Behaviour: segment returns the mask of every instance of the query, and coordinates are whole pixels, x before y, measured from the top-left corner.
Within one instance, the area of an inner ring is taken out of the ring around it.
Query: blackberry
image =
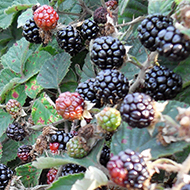
[[[15,99],[9,99],[7,103],[6,104],[6,111],[14,117],[18,116],[21,110],[21,106],[20,102]]]
[[[113,181],[117,184],[128,189],[143,189],[143,184],[145,181],[145,180],[149,178],[149,173],[147,169],[147,167],[142,155],[137,152],[133,151],[130,149],[126,149],[125,151],[121,151],[118,155],[114,155],[110,160],[107,165],[107,168],[109,171],[110,176]]]
[[[102,107],[104,103],[99,101],[101,100],[96,97],[96,93],[94,91],[94,83],[95,79],[93,78],[91,78],[89,79],[84,82],[79,83],[79,84],[76,90],[84,100],[89,101],[96,104],[95,105],[94,107],[100,108]]]
[[[93,18],[96,23],[101,24],[105,24],[107,21],[107,14],[109,14],[109,11],[108,13],[107,8],[102,7],[98,7],[94,12]]]
[[[157,45],[155,42],[155,40],[158,34],[161,30],[166,28],[168,26],[173,24],[173,22],[172,18],[159,14],[154,14],[152,15],[148,15],[141,23],[138,27],[137,29],[138,33],[138,36],[143,46],[145,47],[151,51],[155,51],[157,49]]]
[[[12,177],[13,175],[13,171],[6,166],[7,165],[1,164],[0,165],[0,189],[3,190],[4,190],[7,185],[9,181]]]
[[[152,100],[150,96],[143,93],[141,93],[135,92],[137,93],[129,94],[124,98],[120,108],[120,112],[122,117],[122,120],[128,123],[131,127],[136,128],[144,128],[149,126],[153,120],[154,118],[155,113]]]
[[[102,36],[97,38],[96,38],[93,43],[91,52],[90,57],[91,59],[94,63],[96,65],[101,69],[109,69],[116,68],[116,69],[120,68],[123,64],[124,60],[126,56],[126,51],[124,45],[116,38],[114,38],[110,36]]]
[[[53,183],[56,177],[58,170],[54,168],[53,168],[49,169],[49,170],[47,174],[47,184],[49,184]]]
[[[159,54],[160,55],[166,57],[171,61],[181,61],[185,59],[189,56],[190,50],[190,41],[185,39],[185,35],[183,34],[177,29],[173,26],[169,26],[166,28],[161,30],[158,34],[156,38],[155,42],[157,46],[157,50]]]
[[[68,92],[61,93],[57,99],[56,100],[56,107],[57,113],[63,117],[66,120],[75,121],[73,120],[79,119],[79,121],[82,117],[84,109],[84,100],[80,95],[79,93],[75,92],[71,93],[67,91]]]
[[[99,160],[100,164],[104,166],[105,168],[107,164],[110,159],[110,148],[106,145],[105,144],[103,148],[102,148]]]
[[[32,43],[36,43],[37,44],[42,43],[43,40],[42,39],[40,36],[39,29],[34,20],[33,17],[29,19],[28,19],[23,27],[23,31],[22,34],[25,38],[28,41]]]
[[[24,124],[23,126],[17,122],[13,122],[12,124],[9,124],[8,128],[6,130],[7,137],[12,139],[16,141],[22,141],[25,137],[27,134],[24,127],[26,126]]]
[[[78,31],[75,29],[70,25],[67,26],[59,30],[58,31],[56,37],[58,44],[58,45],[72,56],[76,54],[81,50],[83,46],[82,43],[82,39]]]
[[[157,101],[158,100],[165,100],[172,99],[179,93],[182,88],[182,80],[181,76],[175,73],[171,70],[168,68],[164,66],[154,66],[153,68],[148,71],[145,75],[144,90],[145,93],[149,95],[154,99]]]
[[[17,152],[17,156],[24,162],[30,162],[32,158],[30,154],[31,149],[32,151],[32,146],[30,145],[23,145],[19,147]]]
[[[107,103],[113,105],[118,103],[121,102],[128,92],[129,88],[129,85],[128,80],[124,75],[124,74],[119,72],[118,70],[112,69],[108,69],[104,70],[101,70],[98,74],[95,79],[94,86],[94,91],[96,92],[96,96],[98,100],[99,98],[101,102]]]
[[[63,165],[61,173],[61,176],[66,176],[71,174],[80,173],[84,173],[86,170],[86,168],[80,165],[78,165],[73,163],[69,163],[64,165]]]
[[[115,10],[118,6],[118,2],[115,0],[110,0],[106,2],[105,3],[105,4],[107,7],[108,8],[111,10]]]
[[[103,129],[109,132],[115,131],[120,125],[121,123],[121,117],[120,113],[117,109],[109,107],[105,107],[104,109],[99,112],[96,116],[98,126],[99,126]]]
[[[66,145],[68,141],[72,138],[73,138],[73,135],[71,133],[67,133],[63,130],[61,131],[56,131],[56,133],[51,135],[50,136],[50,143],[59,143],[59,148],[57,149],[62,150],[66,150]]]
[[[81,35],[86,41],[86,39],[90,40],[96,37],[99,31],[99,28],[96,22],[92,20],[86,19],[88,20],[85,20],[81,26]]]

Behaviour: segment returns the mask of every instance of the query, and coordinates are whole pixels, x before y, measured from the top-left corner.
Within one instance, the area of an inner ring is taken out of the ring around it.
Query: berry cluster
[[[17,156],[24,162],[30,162],[32,158],[30,154],[31,150],[33,149],[31,145],[23,145],[19,147],[17,152]]]
[[[107,164],[107,168],[109,171],[110,176],[113,181],[117,184],[123,187],[135,189],[143,189],[143,184],[145,181],[145,180],[149,178],[149,173],[147,169],[147,167],[142,155],[137,152],[133,151],[130,149],[126,149],[125,151],[121,151],[118,155],[113,156]]]
[[[15,99],[9,99],[7,103],[6,104],[6,111],[14,117],[18,115],[21,110],[21,106],[20,102],[19,102]]]
[[[58,170],[54,168],[53,168],[49,169],[49,170],[47,174],[47,184],[49,184],[53,183],[54,179],[55,180]]]
[[[3,190],[4,190],[7,185],[9,181],[12,177],[13,175],[13,171],[6,166],[7,165],[1,164],[0,165],[0,189]]]

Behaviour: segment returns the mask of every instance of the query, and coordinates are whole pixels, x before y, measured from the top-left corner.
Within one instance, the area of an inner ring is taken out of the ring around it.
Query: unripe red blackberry
[[[53,151],[54,149],[55,151],[58,150],[66,150],[66,145],[68,141],[72,138],[73,138],[73,135],[71,133],[67,133],[63,130],[59,131],[55,131],[57,132],[55,134],[51,134],[50,137],[50,143],[52,143],[52,147],[49,148]],[[54,143],[58,143],[58,146],[54,144]]]
[[[144,182],[149,178],[149,173],[147,169],[147,167],[142,155],[130,149],[126,149],[125,151],[121,151],[118,155],[114,155],[107,164],[107,168],[109,171],[110,176],[112,181],[113,181],[117,184],[128,189],[143,189]]]
[[[39,29],[36,24],[33,18],[33,17],[29,19],[28,19],[25,24],[24,24],[22,28],[23,28],[23,30],[22,34],[25,38],[28,41],[32,43],[36,43],[37,44],[42,43],[43,40],[42,39],[40,36],[39,31]]]
[[[145,93],[149,95],[155,100],[165,100],[172,99],[181,91],[182,87],[182,80],[181,76],[175,73],[171,70],[168,68],[164,66],[155,66],[149,70],[145,75],[144,90]]]
[[[86,168],[80,165],[78,165],[73,163],[69,163],[64,165],[63,165],[61,173],[61,176],[66,176],[71,174],[80,173],[84,173],[86,170]]]
[[[79,85],[77,87],[76,92],[78,92],[83,99],[87,101],[90,101],[91,103],[95,103],[94,107],[100,108],[102,107],[104,103],[100,101],[96,95],[96,92],[94,90],[94,86],[95,78],[91,78],[89,79],[84,82],[79,83]]]
[[[58,31],[56,37],[58,44],[58,45],[72,56],[76,54],[80,51],[81,51],[83,47],[82,40],[81,36],[80,36],[79,32],[70,25],[67,25],[69,26],[63,28],[59,30]]]
[[[24,162],[30,162],[32,158],[30,154],[31,150],[32,150],[32,146],[30,145],[23,145],[19,147],[17,152],[17,156]]]
[[[81,26],[81,30],[80,33],[81,31],[81,35],[86,41],[86,39],[90,40],[96,38],[97,35],[99,31],[99,28],[96,22],[92,20],[86,19],[88,20],[85,20]]]
[[[111,10],[115,10],[118,6],[118,2],[115,0],[110,0],[106,2],[105,3],[105,4],[107,7],[108,8]]]
[[[122,101],[123,99],[127,94],[129,89],[129,85],[128,80],[124,75],[124,74],[119,72],[118,70],[112,69],[107,69],[99,72],[95,79],[94,86],[94,90],[96,93],[96,97],[102,101],[100,102],[103,102],[109,104],[114,105]]]
[[[27,134],[26,130],[25,129],[25,125],[22,126],[22,125],[17,122],[13,122],[12,124],[9,124],[8,128],[6,130],[7,137],[12,139],[16,141],[22,141],[25,137]]]
[[[70,157],[77,158],[82,158],[86,156],[89,152],[90,150],[88,146],[87,147],[87,143],[86,141],[83,137],[79,136],[75,136],[71,139],[70,139],[66,146],[67,148],[67,153]]]
[[[94,63],[96,65],[101,69],[106,69],[119,68],[123,65],[126,55],[126,50],[123,44],[116,38],[114,38],[110,36],[103,36],[96,38],[93,43],[91,53],[90,55],[91,59]]]
[[[154,119],[155,111],[154,109],[152,100],[150,96],[143,93],[141,93],[136,92],[136,93],[126,95],[122,103],[120,108],[120,112],[122,117],[122,120],[128,123],[129,125],[130,126],[134,128],[144,128],[149,126],[153,120]]]
[[[188,40],[186,39],[184,34],[183,34],[177,29],[173,26],[169,26],[166,28],[161,30],[158,34],[156,38],[155,42],[157,46],[157,51],[158,51],[160,55],[167,57],[170,61],[181,61],[185,59],[189,56],[190,50],[190,40]]]
[[[152,15],[148,15],[141,23],[138,27],[137,29],[138,33],[138,36],[143,46],[150,50],[150,51],[154,51],[157,49],[157,45],[155,41],[156,38],[158,34],[161,30],[166,28],[168,26],[173,24],[173,22],[172,18],[159,14],[154,14]]]
[[[45,31],[47,31],[55,28],[57,24],[57,22],[59,18],[59,16],[53,8],[54,7],[52,7],[48,5],[45,5],[41,6],[35,10],[33,14],[34,16],[34,20],[36,24],[39,28],[41,28]]]
[[[102,7],[98,7],[100,8],[97,8],[94,12],[93,18],[96,23],[101,24],[105,24],[107,21],[107,14],[109,14],[109,11],[108,13],[107,8]]]
[[[47,176],[47,184],[49,184],[53,183],[54,179],[55,180],[58,170],[54,168],[52,168],[48,171]]]
[[[64,92],[63,94],[62,92],[56,100],[56,109],[58,114],[62,116],[65,120],[69,120],[72,121],[77,119],[81,119],[83,113],[84,107],[84,100],[80,95],[79,93],[75,92],[74,93],[68,92]]]
[[[97,123],[102,129],[104,129],[109,132],[115,131],[120,125],[121,123],[121,117],[120,113],[117,109],[109,107],[106,107],[96,115]]]
[[[20,102],[19,102],[15,99],[9,99],[7,103],[6,104],[6,110],[7,112],[15,117],[19,114],[21,110],[21,106]]]
[[[7,186],[9,181],[12,177],[13,175],[13,171],[5,165],[4,164],[0,164],[0,189],[3,190],[4,190],[6,186]]]

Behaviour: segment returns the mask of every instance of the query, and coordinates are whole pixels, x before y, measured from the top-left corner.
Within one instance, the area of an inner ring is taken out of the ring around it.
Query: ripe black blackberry
[[[12,177],[13,175],[13,171],[6,166],[7,165],[1,164],[0,165],[0,189],[3,190],[4,190],[7,185],[9,181]]]
[[[95,78],[94,86],[94,90],[96,93],[96,97],[102,102],[113,105],[118,103],[122,101],[123,99],[127,94],[129,89],[129,85],[128,80],[124,75],[124,74],[114,69],[107,69],[99,72],[97,76]]]
[[[169,26],[166,28],[161,30],[158,34],[155,40],[155,42],[157,47],[157,51],[158,51],[160,55],[167,57],[170,61],[180,61],[184,60],[189,56],[190,50],[190,41],[186,39],[184,34],[183,34],[177,29],[173,26]]]
[[[171,70],[168,68],[164,66],[154,66],[153,68],[148,71],[145,75],[144,90],[145,93],[149,95],[154,99],[157,101],[158,100],[165,100],[172,99],[181,91],[182,87],[182,80],[181,76],[175,73]]]
[[[72,138],[73,138],[73,135],[71,133],[67,133],[63,130],[61,131],[56,131],[56,133],[51,135],[50,136],[50,143],[59,143],[59,148],[57,149],[62,150],[66,150],[66,145],[68,141]]]
[[[141,128],[148,127],[154,119],[155,111],[154,109],[152,100],[150,96],[143,93],[141,93],[136,92],[136,93],[126,95],[122,103],[120,108],[120,112],[122,117],[122,120],[128,123],[129,125],[130,126],[134,128]]]
[[[92,20],[86,19],[88,20],[85,20],[81,26],[81,35],[86,41],[86,39],[90,40],[95,38],[97,35],[99,31],[99,28],[96,22]]]
[[[126,51],[124,45],[117,39],[110,36],[102,36],[97,38],[96,38],[93,43],[91,52],[90,56],[92,61],[101,69],[109,69],[116,68],[116,69],[121,67],[124,61],[126,55]]]
[[[17,122],[13,122],[11,125],[10,123],[7,129],[6,128],[6,133],[7,137],[12,139],[16,141],[22,141],[25,137],[27,134],[26,130],[25,129],[25,125],[26,124],[22,125],[21,124]]]
[[[59,30],[58,31],[56,37],[58,44],[58,45],[72,56],[79,52],[82,48],[83,47],[82,43],[82,39],[78,31],[75,29],[70,25],[66,26],[66,27]]]
[[[99,160],[100,164],[104,166],[105,168],[107,164],[110,159],[110,148],[105,144],[101,151],[100,157]]]
[[[78,88],[77,86],[76,92],[78,92],[84,100],[89,101],[93,103],[95,103],[95,106],[93,107],[101,108],[103,106],[103,102],[100,102],[100,98],[99,100],[96,96],[96,94],[94,90],[94,83],[95,79],[93,78],[91,78],[89,79],[84,82],[79,83]]]
[[[137,152],[133,151],[130,149],[126,149],[125,151],[121,151],[118,155],[113,156],[110,160],[107,165],[107,168],[109,171],[111,179],[117,184],[128,189],[143,189],[143,187],[145,180],[149,178],[149,173],[147,169],[147,167],[142,155]]]
[[[36,43],[37,44],[42,43],[43,40],[42,39],[40,36],[39,29],[36,24],[33,18],[33,17],[29,19],[28,19],[23,27],[23,31],[22,34],[25,38],[28,41],[32,43]]]
[[[80,165],[78,165],[73,163],[70,163],[63,165],[62,169],[61,176],[64,176],[77,173],[84,173],[86,170],[86,168]]]
[[[17,155],[22,161],[26,163],[26,162],[30,162],[32,158],[30,154],[31,149],[32,151],[32,146],[30,145],[23,145],[18,148]]]
[[[137,30],[138,32],[138,36],[143,46],[150,50],[150,51],[154,51],[157,49],[157,45],[155,42],[155,40],[159,32],[160,31],[168,26],[173,24],[173,22],[172,18],[159,14],[155,14],[151,15],[148,15],[141,23],[138,27]]]

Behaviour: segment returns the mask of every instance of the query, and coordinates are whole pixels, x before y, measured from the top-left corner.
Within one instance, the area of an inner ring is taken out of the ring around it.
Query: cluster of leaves
[[[72,162],[88,167],[97,165],[98,157],[103,146],[104,142],[100,141],[86,158],[80,159],[69,158],[67,154],[47,157],[43,156],[37,159],[34,163],[22,164],[17,157],[17,150],[20,145],[25,144],[34,144],[37,137],[42,133],[38,129],[49,124],[61,121],[60,115],[58,116],[54,107],[46,97],[50,98],[54,101],[58,96],[60,91],[63,92],[67,91],[74,92],[79,83],[95,76],[94,66],[91,64],[89,53],[87,50],[81,52],[74,57],[71,56],[59,48],[54,35],[51,40],[45,48],[41,45],[31,44],[22,37],[22,27],[25,23],[32,15],[32,6],[38,3],[51,5],[56,9],[60,17],[59,22],[66,25],[72,22],[91,17],[80,5],[82,1],[90,9],[94,10],[101,5],[101,1],[89,0],[80,1],[74,0],[60,0],[56,1],[40,0],[26,0],[4,1],[0,0],[0,41],[1,71],[0,78],[0,103],[5,104],[10,99],[15,99],[19,101],[23,107],[31,106],[27,113],[27,117],[31,116],[35,126],[31,134],[21,142],[16,142],[7,138],[5,131],[9,124],[13,122],[12,117],[3,109],[0,110],[0,156],[1,162],[7,165],[16,171],[16,175],[21,176],[21,181],[25,187],[34,187],[39,185],[39,179],[43,169],[55,167]],[[190,152],[190,148],[188,143],[184,141],[175,142],[165,147],[160,144],[157,140],[158,131],[156,128],[151,136],[146,129],[135,129],[131,130],[126,123],[122,123],[118,130],[113,136],[111,144],[111,152],[116,155],[122,150],[129,148],[140,152],[146,149],[151,149],[151,153],[153,160],[161,157],[175,155],[176,160],[180,162],[184,161],[187,155],[183,155],[175,154],[186,148],[187,152]],[[173,0],[149,0],[149,2],[140,0],[119,0],[118,23],[129,22],[134,18],[154,13],[160,13],[167,14],[172,11],[172,5],[176,2]],[[182,92],[172,101],[168,103],[163,113],[174,119],[178,113],[176,107],[188,107],[189,101],[190,82],[189,69],[189,59],[179,63],[172,63],[160,57],[160,64],[171,68],[177,73],[181,75],[184,83]],[[145,49],[138,40],[136,29],[139,23],[128,26],[127,24],[117,28],[123,32],[122,41],[125,45],[133,46],[128,53],[141,63],[147,59],[147,53]],[[75,181],[83,178],[83,174],[58,178],[49,189],[54,190],[64,188],[70,190]],[[125,63],[121,70],[129,80],[134,79],[135,74],[139,73],[139,68],[130,63]]]

